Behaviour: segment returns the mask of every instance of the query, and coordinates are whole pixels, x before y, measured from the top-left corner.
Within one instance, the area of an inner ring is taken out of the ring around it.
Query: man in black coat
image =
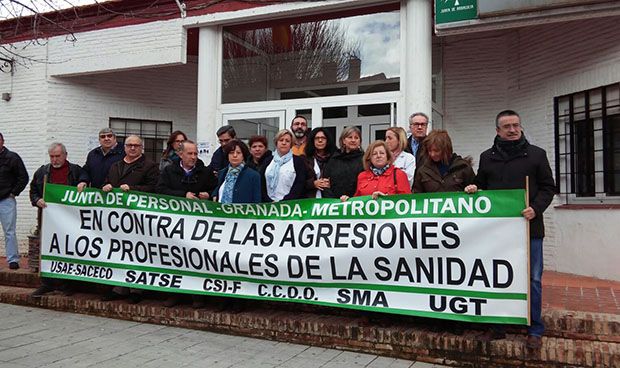
[[[95,188],[102,188],[110,168],[114,163],[123,159],[125,153],[122,146],[117,144],[116,136],[111,128],[104,128],[99,131],[99,140],[100,146],[90,151],[87,156],[86,162],[82,169],[80,176],[80,181],[77,186],[80,192],[88,185]]]
[[[16,198],[23,190],[28,183],[28,174],[24,164],[20,156],[16,153],[11,151],[4,146],[4,139],[2,133],[0,133],[0,220],[4,233],[7,260],[10,269],[14,270],[19,269],[19,255],[16,234]]]
[[[43,198],[44,192],[43,193],[45,183],[59,184],[73,186],[77,185],[81,169],[79,165],[71,163],[67,160],[67,151],[65,146],[61,143],[55,142],[50,145],[48,151],[50,163],[43,165],[36,171],[30,184],[30,200],[32,205],[38,208],[38,216],[40,220],[41,210],[47,206]],[[42,277],[41,280],[41,286],[31,294],[32,297],[37,298],[56,289],[62,290],[67,295],[72,294],[71,283],[66,280],[58,280]]]
[[[197,146],[194,142],[187,140],[181,144],[179,151],[180,163],[166,166],[160,174],[156,189],[157,193],[197,200],[204,200],[209,199],[209,194],[216,188],[218,181],[211,170],[202,163],[198,158]],[[171,307],[179,303],[180,295],[172,295],[165,301],[164,306]],[[201,308],[204,304],[203,297],[197,295],[193,295],[193,308]]]
[[[425,113],[419,112],[414,112],[409,118],[409,125],[411,134],[407,141],[407,146],[405,147],[405,151],[414,155],[416,159],[416,168],[422,166],[422,162],[425,155],[424,149],[422,143],[426,137],[429,123],[429,117]]]
[[[529,221],[530,229],[530,279],[531,297],[530,304],[531,324],[528,329],[527,347],[532,348],[539,348],[541,344],[541,337],[544,331],[544,326],[541,316],[542,292],[541,280],[543,268],[543,252],[542,248],[544,235],[543,213],[552,201],[555,193],[555,185],[546,152],[542,149],[529,143],[524,136],[519,115],[515,111],[506,110],[499,113],[496,118],[496,136],[492,147],[481,154],[475,184],[466,187],[465,191],[470,193],[475,192],[478,188],[491,190],[502,189],[526,189],[526,176],[529,182],[529,206],[522,211],[522,215]],[[505,337],[504,329],[495,329],[488,331],[483,338],[490,339],[496,339]]]

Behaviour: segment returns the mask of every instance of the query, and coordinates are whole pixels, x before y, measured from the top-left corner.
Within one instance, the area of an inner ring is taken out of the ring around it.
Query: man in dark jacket
[[[4,139],[2,133],[0,133],[0,220],[4,233],[7,260],[10,269],[14,270],[19,269],[19,255],[16,234],[16,197],[21,193],[27,184],[29,179],[27,171],[21,157],[4,146]]]
[[[124,142],[124,147],[125,155],[123,159],[116,162],[109,169],[105,184],[101,190],[108,192],[115,188],[119,188],[124,192],[130,191],[153,192],[158,181],[159,175],[158,164],[145,157],[143,153],[143,142],[141,138],[135,135],[129,135]],[[101,298],[102,301],[109,301],[128,297],[130,305],[138,303],[142,300],[142,291],[138,289],[117,286],[108,290]]]
[[[229,163],[227,155],[225,155],[223,151],[223,147],[229,142],[236,138],[236,133],[234,128],[230,125],[225,125],[218,129],[216,133],[220,146],[213,154],[212,159],[210,163],[207,167],[209,171],[213,173],[216,178],[219,173],[219,171],[227,167]]]
[[[86,162],[81,171],[79,184],[77,185],[78,191],[81,191],[88,185],[95,188],[102,188],[105,182],[109,169],[114,163],[123,159],[125,153],[122,146],[118,145],[115,133],[109,128],[104,128],[99,131],[99,140],[100,146],[90,151],[87,156]]]
[[[475,184],[464,188],[468,192],[475,192],[478,188],[491,190],[500,189],[526,189],[526,177],[529,182],[529,206],[522,211],[522,215],[529,221],[530,229],[530,280],[531,297],[530,304],[531,324],[528,329],[527,347],[532,348],[538,348],[541,344],[541,337],[544,331],[544,326],[541,316],[542,293],[541,280],[543,268],[543,244],[544,232],[543,213],[552,201],[555,193],[555,185],[546,152],[542,149],[529,143],[523,133],[519,115],[515,111],[506,110],[499,113],[496,118],[496,129],[497,135],[492,147],[481,154]],[[504,338],[505,334],[504,329],[492,329],[484,337],[488,339]]]
[[[212,171],[205,167],[202,161],[198,159],[197,145],[193,141],[187,140],[181,144],[179,151],[180,163],[166,166],[160,175],[156,190],[159,193],[179,197],[204,200],[209,199],[210,195],[216,187],[218,182]],[[179,295],[171,295],[163,305],[170,307],[176,305],[179,301]],[[202,297],[197,295],[193,295],[193,304],[194,308],[199,308],[203,306],[204,302]]]
[[[50,145],[48,151],[50,163],[42,166],[36,171],[30,184],[30,201],[33,206],[38,207],[38,215],[40,220],[42,209],[47,206],[43,197],[44,183],[59,184],[73,186],[77,185],[81,169],[79,165],[73,164],[67,161],[67,151],[65,146],[61,143],[55,142]],[[41,286],[30,295],[36,298],[41,296],[56,289],[62,290],[67,295],[73,294],[70,286],[70,282],[63,280],[58,280],[42,277],[41,280]]]
[[[416,159],[416,168],[422,166],[425,154],[422,143],[426,137],[429,123],[429,117],[425,113],[419,112],[414,112],[409,119],[409,125],[411,134],[408,139],[405,151],[414,155]]]

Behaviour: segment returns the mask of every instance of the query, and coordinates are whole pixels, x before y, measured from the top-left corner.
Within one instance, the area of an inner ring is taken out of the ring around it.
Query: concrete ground
[[[0,304],[0,368],[47,367],[51,368],[80,367],[114,368],[127,367],[172,367],[176,368],[187,367],[250,367],[254,368],[289,367],[293,368],[318,367],[328,368],[361,367],[394,368],[398,367],[425,368],[441,366],[431,364],[358,353],[228,335],[193,330],[112,319],[5,304]]]

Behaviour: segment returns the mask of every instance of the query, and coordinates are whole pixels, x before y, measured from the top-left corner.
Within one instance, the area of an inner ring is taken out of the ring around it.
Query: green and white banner
[[[417,316],[479,322],[527,324],[529,283],[527,223],[520,213],[525,206],[524,190],[482,191],[474,195],[462,193],[440,193],[390,196],[373,200],[368,197],[353,198],[346,202],[324,199],[248,205],[224,204],[136,192],[109,192],[87,189],[80,194],[74,187],[46,184],[41,245],[41,276],[77,280],[152,290],[302,303]]]

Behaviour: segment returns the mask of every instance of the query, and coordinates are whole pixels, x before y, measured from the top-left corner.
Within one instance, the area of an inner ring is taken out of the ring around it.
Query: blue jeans
[[[528,335],[541,336],[545,330],[541,315],[542,303],[542,288],[541,281],[543,270],[543,238],[532,238],[530,241],[530,304],[531,324],[528,329]]]
[[[16,200],[12,197],[7,197],[7,198],[0,200],[0,220],[4,233],[6,249],[6,255],[8,263],[15,262],[19,262],[19,256],[16,235]]]

